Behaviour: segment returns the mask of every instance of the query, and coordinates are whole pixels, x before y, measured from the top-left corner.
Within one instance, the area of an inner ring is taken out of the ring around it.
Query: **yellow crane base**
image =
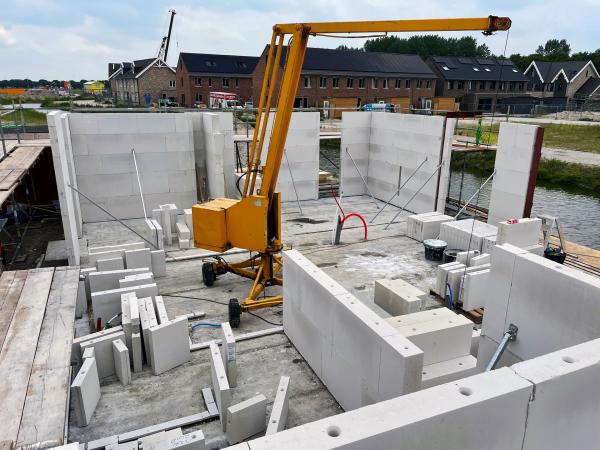
[[[283,264],[282,258],[276,254],[266,253],[261,253],[244,261],[236,263],[229,263],[220,257],[215,261],[205,262],[202,267],[202,276],[204,284],[209,287],[213,285],[218,275],[222,275],[230,272],[254,281],[251,291],[240,305],[236,299],[230,299],[229,306],[229,322],[233,328],[239,327],[241,312],[280,305],[283,301],[283,295],[258,298],[267,286],[282,285],[283,281],[277,274],[281,271]]]

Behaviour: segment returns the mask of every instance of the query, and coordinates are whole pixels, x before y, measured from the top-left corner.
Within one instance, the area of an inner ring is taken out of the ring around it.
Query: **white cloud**
[[[11,32],[2,25],[0,23],[0,46],[8,46],[13,45],[16,43],[16,39]]]

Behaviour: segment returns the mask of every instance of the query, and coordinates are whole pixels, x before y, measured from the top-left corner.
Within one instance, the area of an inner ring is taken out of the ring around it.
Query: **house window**
[[[523,91],[524,89],[524,83],[522,82],[521,81],[518,85],[518,89],[519,91]]]
[[[485,81],[480,81],[479,86],[479,90],[485,90]]]
[[[211,67],[216,67],[216,62],[211,60],[206,60],[208,61],[205,61],[206,66]]]
[[[222,86],[225,87],[229,87],[229,79],[225,78],[223,78],[222,81]]]
[[[171,88],[175,88],[176,86],[176,80],[169,80],[169,87]]]
[[[443,70],[448,71],[450,70],[448,66],[444,65],[443,67],[442,65]]]
[[[377,89],[378,87],[378,79],[374,78],[372,80],[372,87],[373,89]]]
[[[351,78],[347,78],[347,88],[352,89],[353,87],[353,81],[355,81]]]
[[[479,72],[479,68],[475,67],[473,67],[473,70],[477,72]]]
[[[457,84],[457,89],[464,89],[464,81],[458,81]]]
[[[588,70],[586,70],[585,75],[585,77],[588,77]]]
[[[235,87],[238,88],[239,88],[239,80],[237,77],[235,80]]]
[[[383,87],[384,89],[388,89],[388,79],[383,79]]]
[[[499,82],[498,85],[498,90],[503,91],[505,88],[504,82]]]
[[[183,77],[180,78],[181,84],[182,87],[183,85]]]
[[[427,89],[431,88],[431,80],[427,80],[426,83],[426,87]]]
[[[208,86],[211,87],[212,85],[212,78],[208,78]]]
[[[338,77],[334,77],[333,79],[332,77],[332,84],[333,88],[339,88],[339,79]]]
[[[195,101],[198,102],[202,102],[202,95],[200,93],[196,93],[195,96]]]
[[[510,82],[509,85],[509,89],[510,91],[514,91],[515,89],[515,84],[514,82]]]
[[[320,88],[326,88],[326,77],[320,77],[320,81],[319,84]]]
[[[247,66],[248,65],[244,62],[242,62],[238,61],[237,64],[238,67],[241,68],[246,68]]]
[[[196,86],[200,86],[202,85],[202,81],[201,77],[196,77],[195,80],[195,84]]]
[[[422,84],[422,80],[416,80],[416,88],[419,89],[421,88]]]
[[[304,76],[303,81],[304,88],[311,88],[310,77],[305,77]]]
[[[400,89],[401,87],[401,81],[400,79],[396,79],[395,82],[395,89]]]
[[[491,69],[486,67],[486,68],[483,69],[487,72],[491,72]]]
[[[490,90],[494,90],[496,87],[496,83],[495,81],[491,81],[489,85]]]
[[[411,80],[407,79],[406,81],[405,79],[405,88],[410,88],[411,86]]]
[[[359,89],[364,89],[365,87],[365,78],[359,78],[358,83],[358,85]]]
[[[454,81],[448,81],[448,89],[453,90],[454,88]]]

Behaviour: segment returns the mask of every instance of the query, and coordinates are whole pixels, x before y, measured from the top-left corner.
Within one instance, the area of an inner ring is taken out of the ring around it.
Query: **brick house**
[[[108,73],[111,91],[114,101],[118,103],[137,105],[143,105],[158,104],[160,99],[169,99],[175,102],[176,87],[175,70],[158,57],[130,62],[108,63]]]
[[[252,100],[253,82],[252,73],[258,61],[258,57],[188,53],[180,53],[176,71],[176,76],[178,81],[177,90],[177,99],[181,106],[189,107],[209,105],[209,97],[211,92],[222,92],[235,93],[241,105]]]
[[[460,104],[461,111],[490,111],[495,110],[497,101],[499,106],[524,99],[529,102],[528,84],[529,80],[517,66],[512,61],[505,59],[461,57],[444,56],[428,58],[427,63],[439,78],[436,89],[436,96],[447,97],[454,97]]]
[[[554,103],[561,99],[564,104],[573,101],[582,101],[600,94],[600,76],[592,61],[532,61],[524,72],[530,81],[533,95],[544,100],[556,99]]]
[[[383,100],[406,108],[410,107],[419,108],[430,107],[435,90],[436,78],[433,72],[418,55],[410,55],[316,48],[307,48],[294,106],[298,108],[327,107],[331,108],[337,105],[341,108],[354,109],[365,104]],[[266,46],[253,73],[254,86],[253,97],[254,105],[258,105],[260,90],[265,70],[269,47]],[[287,47],[283,47],[281,59],[281,68],[283,68]]]

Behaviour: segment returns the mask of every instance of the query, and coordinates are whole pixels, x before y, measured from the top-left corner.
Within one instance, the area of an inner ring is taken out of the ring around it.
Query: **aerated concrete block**
[[[121,323],[125,337],[125,342],[127,347],[131,349],[132,341],[132,336],[133,330],[131,318],[131,313],[130,302],[137,303],[137,300],[134,293],[127,294],[121,294],[121,309],[122,313],[121,318]]]
[[[456,262],[447,263],[438,265],[437,270],[436,283],[435,290],[437,294],[443,298],[445,298],[446,288],[448,273],[452,270],[464,267],[464,265],[460,263]]]
[[[191,357],[189,337],[187,321],[187,317],[180,317],[173,320],[150,328],[149,333],[152,367],[153,374],[158,375],[189,361]]]
[[[125,268],[123,259],[121,256],[116,258],[104,259],[100,259],[96,261],[96,268],[98,272],[105,271],[122,270]]]
[[[129,275],[145,273],[147,269],[120,269],[122,270],[100,271],[94,272],[89,274],[88,277],[90,289],[90,293],[115,289],[119,289],[119,280]]]
[[[485,307],[489,286],[488,282],[490,269],[484,269],[486,270],[477,271],[465,274],[462,284],[459,298],[463,304],[462,308],[466,311]]]
[[[203,432],[201,430],[197,430],[181,436],[155,442],[150,445],[150,450],[206,450],[205,439]]]
[[[94,358],[96,362],[98,374],[98,378],[102,379],[115,374],[115,368],[112,342],[118,340],[125,341],[125,336],[122,330],[118,332],[109,334],[81,343],[81,348],[84,352],[87,348],[94,347]]]
[[[139,450],[150,450],[152,446],[162,441],[168,440],[179,437],[183,435],[180,427],[172,429],[163,431],[139,438],[137,441],[137,445]]]
[[[396,330],[412,342],[424,352],[423,362],[427,365],[436,363],[460,357],[470,353],[471,340],[472,336],[473,322],[461,315],[457,315],[451,318],[442,317],[434,320],[408,325],[401,327],[396,327]]]
[[[398,328],[415,324],[418,324],[442,318],[447,318],[451,319],[457,317],[457,314],[445,307],[437,308],[414,313],[388,318],[384,320],[394,328]]]
[[[440,224],[447,222],[454,221],[453,217],[436,212],[426,213],[416,215],[412,215],[407,218],[407,236],[421,242],[428,239],[436,239],[440,234]]]
[[[91,419],[101,395],[100,389],[99,376],[96,364],[96,358],[86,358],[71,385],[71,397],[74,403],[74,409],[76,414],[77,426],[82,427],[89,425]]]
[[[424,308],[426,294],[410,284],[400,279],[383,279],[379,280],[375,280],[374,302],[392,316],[407,314],[420,311]]]
[[[150,249],[146,248],[144,249],[125,251],[125,261],[127,269],[141,268],[145,268],[148,270],[152,270],[151,258],[150,253]]]
[[[188,239],[183,239],[179,238],[178,241],[178,245],[180,249],[189,249],[190,247],[190,240]]]
[[[120,289],[114,289],[92,293],[92,301],[94,317],[94,320],[101,318],[104,322],[121,312],[121,308],[120,301],[121,295],[125,293],[134,292],[138,298],[153,296],[158,294],[158,289],[155,283],[141,285]]]
[[[190,240],[190,230],[186,224],[185,223],[177,222],[176,225],[176,231],[179,238],[179,239]]]
[[[488,253],[483,253],[478,256],[476,256],[470,259],[470,266],[480,266],[485,264],[489,264],[491,261],[491,255]]]
[[[83,353],[82,358],[84,360],[88,358],[94,358],[95,356],[94,348],[93,347],[89,347],[88,349],[87,347]]]
[[[456,262],[462,263],[463,264],[467,266],[470,266],[473,258],[479,256],[480,252],[477,250],[471,250],[473,251],[465,252],[461,252],[457,253],[456,258]]]
[[[516,223],[509,223],[505,221],[498,223],[498,232],[496,242],[499,245],[507,243],[523,248],[536,245],[538,244],[540,238],[541,226],[541,219],[537,218],[522,218]]]
[[[113,355],[115,368],[115,372],[122,385],[125,386],[131,383],[131,377],[130,362],[129,351],[127,347],[122,340],[116,340],[112,342],[113,350]]]
[[[153,276],[151,272],[147,272],[136,275],[127,276],[120,280],[119,281],[119,288],[126,288],[139,285],[149,284],[154,282]]]
[[[82,356],[83,352],[81,348],[81,344],[88,341],[110,334],[117,333],[122,331],[122,327],[123,326],[119,325],[108,329],[82,336],[74,338],[73,341],[71,351],[71,362],[75,365],[80,366],[82,362]]]
[[[162,324],[168,322],[169,320],[164,302],[164,301],[162,296],[155,296],[154,299],[154,304],[156,309],[156,313],[158,324]]]
[[[137,373],[142,370],[143,358],[141,333],[132,333],[132,347],[133,371]]]
[[[226,439],[231,444],[235,444],[265,430],[266,426],[266,397],[261,394],[237,404],[227,407],[227,418]]]
[[[210,350],[211,372],[212,385],[216,402],[219,410],[219,416],[223,431],[226,431],[227,427],[227,410],[231,402],[231,392],[222,358],[218,346],[214,341],[210,341],[209,346]]]
[[[76,301],[75,318],[81,318],[84,312],[87,312],[87,300],[86,289],[84,280],[80,280],[78,284],[77,297]]]
[[[192,209],[185,209],[183,210],[184,214],[184,219],[188,229],[190,232],[190,238],[192,242],[194,240],[193,231],[193,230]]]
[[[154,229],[155,236],[154,234],[153,239],[153,240],[156,244],[158,248],[158,250],[162,250],[164,247],[164,232],[162,227],[158,221],[152,218],[151,222]]]
[[[424,389],[468,377],[477,373],[477,361],[471,354],[428,365],[424,365],[423,369],[422,388]]]
[[[477,358],[478,354],[479,343],[481,335],[481,329],[474,329],[472,333],[471,347],[470,352],[471,355]]]
[[[132,243],[120,244],[103,246],[89,247],[88,251],[90,255],[94,254],[103,253],[109,251],[122,251],[139,249],[143,249],[145,246],[144,242],[134,242]]]
[[[229,322],[221,323],[221,348],[220,346],[223,361],[230,387],[237,387],[237,374],[236,351],[236,342]]]
[[[266,431],[266,435],[273,434],[283,430],[286,427],[289,408],[289,385],[290,377],[286,376],[281,376],[273,404]]]
[[[166,263],[165,254],[164,250],[156,250],[151,252],[151,259],[152,271],[155,277],[161,277],[166,276]]]
[[[488,269],[490,267],[489,263],[484,265],[471,267],[465,267],[451,270],[448,272],[447,283],[452,290],[452,302],[455,303],[460,300],[460,291],[463,277],[467,275],[466,274],[474,272],[478,272],[482,270]]]

